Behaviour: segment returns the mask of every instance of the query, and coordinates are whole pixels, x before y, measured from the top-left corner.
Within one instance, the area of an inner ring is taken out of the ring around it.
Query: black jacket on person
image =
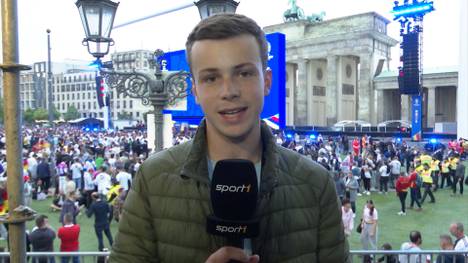
[[[460,178],[464,178],[465,172],[465,165],[461,162],[460,161],[457,165],[457,167],[455,173],[456,177]]]
[[[108,227],[109,223],[110,213],[110,209],[109,205],[106,201],[99,199],[98,200],[92,203],[90,207],[87,211],[86,213],[88,217],[91,217],[94,213],[95,217],[95,227]]]
[[[436,262],[439,263],[464,263],[464,257],[461,255],[439,255]],[[455,256],[455,260],[454,262],[454,258]]]
[[[51,176],[50,170],[50,166],[49,165],[46,161],[42,161],[42,162],[38,164],[37,169],[37,177],[40,178],[46,178]]]
[[[29,241],[31,242],[32,248],[34,252],[42,252],[53,251],[53,243],[56,236],[55,232],[51,229],[47,227],[45,228],[39,228],[35,230],[31,233],[29,235]]]

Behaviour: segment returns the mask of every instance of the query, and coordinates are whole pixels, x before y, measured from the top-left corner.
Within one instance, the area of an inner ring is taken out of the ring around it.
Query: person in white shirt
[[[76,158],[74,162],[71,166],[70,169],[72,174],[72,178],[78,190],[81,190],[82,186],[81,182],[82,180],[82,173],[83,167],[79,159],[80,158]]]
[[[464,227],[462,223],[458,222],[451,224],[449,230],[452,236],[454,236],[456,240],[455,239],[454,250],[457,251],[468,251],[468,238],[464,233]]]
[[[95,179],[95,185],[97,185],[98,194],[103,194],[101,195],[107,196],[107,194],[109,190],[111,187],[111,177],[107,172],[106,174],[107,168],[105,165],[103,165],[99,168],[99,172],[97,175]]]
[[[116,176],[116,178],[120,185],[123,189],[124,191],[128,191],[131,186],[132,179],[131,174],[125,171],[123,163],[119,163],[117,166],[118,173]]]
[[[38,163],[36,158],[36,154],[32,153],[31,153],[29,158],[27,160],[28,166],[28,170],[30,173],[33,180],[35,180],[37,176],[37,167]]]
[[[112,172],[115,168],[116,170],[116,164],[117,158],[116,160],[115,155],[116,154],[112,153],[111,152],[110,157],[108,160],[108,163],[110,167],[110,169]]]
[[[388,187],[389,175],[390,175],[387,171],[387,165],[383,161],[382,164],[380,168],[379,167],[380,181],[380,190],[381,194],[383,191],[386,195],[388,191]]]
[[[370,195],[371,179],[372,178],[371,169],[368,163],[367,158],[365,161],[364,159],[364,164],[362,165],[362,169],[364,176],[362,179],[363,179],[364,186],[364,190],[363,194],[365,194]]]
[[[342,203],[342,220],[344,227],[344,232],[346,237],[349,237],[351,234],[354,227],[354,216],[353,212],[351,208],[351,204],[349,200],[348,199],[344,199]]]
[[[84,172],[83,178],[84,183],[83,192],[86,199],[86,203],[85,204],[86,208],[90,208],[89,207],[92,201],[91,195],[94,191],[95,190],[95,186],[94,181],[92,177],[92,173],[95,171],[91,168]]]
[[[363,210],[362,221],[362,230],[360,239],[364,250],[376,250],[377,246],[377,234],[378,213],[376,209],[372,200],[368,200]]]
[[[401,164],[396,155],[391,162],[389,164],[391,169],[390,182],[390,186],[393,187],[394,187],[395,183],[394,185],[395,180],[399,177],[401,170]]]

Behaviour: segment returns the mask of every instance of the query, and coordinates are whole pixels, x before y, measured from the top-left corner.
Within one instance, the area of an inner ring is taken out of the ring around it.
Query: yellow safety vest
[[[438,160],[433,160],[431,166],[431,170],[434,171],[438,172],[439,170],[439,165],[440,161]]]
[[[431,169],[427,170],[422,171],[421,175],[423,182],[423,183],[427,183],[432,184],[433,182],[433,178],[432,180],[431,173],[432,173]]]
[[[107,200],[109,201],[113,194],[117,195],[115,197],[115,198],[109,203],[113,205],[117,198],[118,198],[119,194],[119,189],[122,187],[118,184],[113,186],[109,190],[107,194]]]
[[[447,160],[442,163],[442,168],[441,172],[444,173],[449,173],[450,171],[449,167],[450,165],[450,161]]]
[[[421,155],[420,160],[421,158],[421,163],[422,165],[426,164],[431,165],[432,157],[428,155]]]
[[[452,158],[450,161],[450,169],[455,170],[456,170],[458,162],[458,158]]]
[[[422,171],[424,171],[424,169],[422,165],[420,165],[416,167],[415,170],[418,174],[421,174]]]

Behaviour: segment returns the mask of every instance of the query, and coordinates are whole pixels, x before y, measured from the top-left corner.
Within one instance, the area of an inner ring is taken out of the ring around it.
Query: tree
[[[34,110],[30,108],[29,108],[25,110],[23,114],[23,118],[24,122],[29,123],[33,123],[34,121]]]
[[[53,119],[56,120],[60,119],[61,114],[55,107],[54,105],[53,108]]]
[[[33,108],[27,108],[23,113],[23,121],[27,123],[33,123],[34,121],[41,120],[48,120],[48,110],[43,108],[31,109]],[[60,117],[61,114],[54,107],[53,110],[53,119],[56,120]]]
[[[71,106],[67,108],[67,112],[65,112],[63,116],[65,121],[73,120],[79,118],[80,118],[81,115],[80,114],[74,105],[71,105]]]
[[[39,120],[47,120],[48,118],[48,111],[46,109],[42,108],[37,108],[39,109],[34,110],[33,115],[33,119],[34,121]]]

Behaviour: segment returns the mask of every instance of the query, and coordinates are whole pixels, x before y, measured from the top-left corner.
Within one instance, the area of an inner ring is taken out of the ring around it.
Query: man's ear
[[[272,81],[272,71],[270,69],[266,69],[264,73],[264,96],[265,96],[269,95],[271,89]]]
[[[195,99],[196,104],[200,105],[198,98],[197,87],[195,82],[194,77],[192,77],[190,78],[192,86],[192,90],[191,91]]]

